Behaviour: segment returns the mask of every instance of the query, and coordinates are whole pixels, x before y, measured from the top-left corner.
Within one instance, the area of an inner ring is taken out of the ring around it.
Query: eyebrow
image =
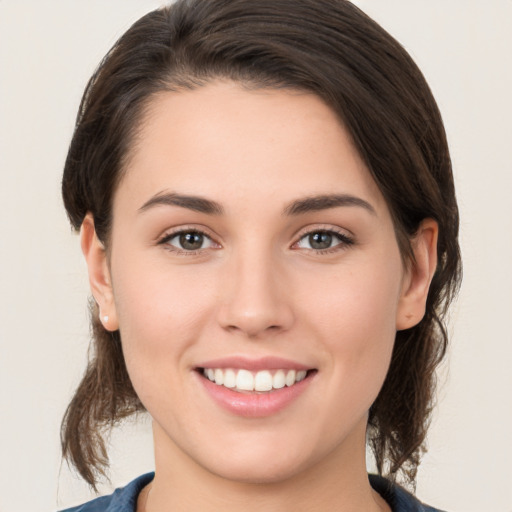
[[[312,196],[296,200],[290,203],[284,210],[284,214],[290,216],[339,207],[359,207],[363,208],[373,215],[377,215],[376,211],[372,205],[366,201],[358,197],[346,194],[328,194],[324,195]]]
[[[217,202],[197,196],[191,196],[168,192],[169,193],[159,193],[152,197],[139,208],[140,213],[157,206],[177,206],[202,213],[213,215],[221,215],[224,211],[222,206]]]
[[[325,194],[323,195],[313,196],[307,197],[293,201],[284,208],[283,214],[287,216],[292,216],[339,207],[359,207],[363,208],[372,214],[376,216],[376,211],[370,203],[358,197],[346,194]],[[152,208],[159,206],[176,206],[211,215],[222,215],[224,212],[223,206],[214,201],[198,196],[192,196],[169,192],[161,192],[152,197],[139,208],[140,213]]]

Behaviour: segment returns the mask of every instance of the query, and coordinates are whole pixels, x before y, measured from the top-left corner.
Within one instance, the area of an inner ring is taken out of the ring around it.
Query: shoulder
[[[136,512],[136,507],[137,499],[140,492],[154,477],[154,473],[149,473],[139,477],[128,484],[124,487],[116,489],[111,495],[99,497],[81,505],[63,510],[60,512]]]
[[[415,497],[403,488],[380,476],[374,475],[369,475],[370,482],[374,490],[378,492],[387,502],[390,506],[393,512],[444,512],[442,511],[426,505],[422,503]]]

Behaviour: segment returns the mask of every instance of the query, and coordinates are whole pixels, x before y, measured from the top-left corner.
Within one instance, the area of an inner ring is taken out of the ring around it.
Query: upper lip
[[[198,364],[196,368],[216,368],[223,369],[221,368],[244,369],[257,372],[261,370],[282,369],[309,370],[313,368],[295,361],[273,356],[268,356],[257,358],[251,358],[240,356],[230,356],[206,361]]]

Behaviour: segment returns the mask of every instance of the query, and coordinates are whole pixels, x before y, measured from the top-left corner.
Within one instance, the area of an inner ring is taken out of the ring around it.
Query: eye
[[[171,246],[172,249],[181,252],[194,252],[217,246],[209,236],[197,230],[185,230],[183,231],[175,232],[165,236],[159,243],[159,244]]]
[[[344,246],[352,245],[355,241],[346,235],[330,230],[316,230],[308,233],[301,237],[299,241],[295,245],[297,248],[306,249],[317,251],[325,251],[331,249],[341,248]]]

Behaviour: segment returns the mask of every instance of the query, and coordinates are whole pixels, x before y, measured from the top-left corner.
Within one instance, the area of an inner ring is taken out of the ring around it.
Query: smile
[[[199,362],[193,369],[199,384],[205,392],[207,397],[231,415],[247,418],[262,418],[271,416],[285,411],[304,394],[312,396],[306,391],[314,386],[317,379],[318,369],[302,362],[271,356],[255,358],[234,355],[211,360]]]
[[[263,370],[252,372],[246,369],[220,368],[203,368],[202,373],[205,377],[216,384],[238,392],[257,392],[261,393],[281,389],[285,387],[290,387],[306,378],[308,372],[304,370],[289,369]]]

